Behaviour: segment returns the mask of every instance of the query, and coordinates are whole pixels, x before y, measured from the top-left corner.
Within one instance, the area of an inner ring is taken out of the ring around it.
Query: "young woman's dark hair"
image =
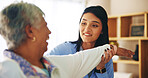
[[[105,44],[109,44],[108,28],[108,23],[107,25],[108,21],[108,17],[106,12],[104,8],[100,6],[89,6],[91,7],[87,7],[84,11],[80,19],[80,23],[81,21],[81,20],[84,14],[87,13],[92,13],[101,20],[102,24],[102,30],[103,34],[100,34],[100,35],[96,41],[94,48],[95,47],[100,46]],[[76,44],[76,51],[79,51],[80,49],[81,44],[82,46],[82,40],[80,36],[80,31],[79,33],[79,37],[77,41],[71,43]]]

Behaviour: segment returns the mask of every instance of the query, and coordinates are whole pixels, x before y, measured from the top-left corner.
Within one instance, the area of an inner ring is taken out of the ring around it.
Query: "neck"
[[[83,50],[94,48],[95,44],[95,42],[87,43],[89,42],[83,42],[82,45]]]
[[[37,66],[41,68],[43,68],[43,67],[40,60],[42,57],[42,56],[38,54],[40,52],[35,51],[37,50],[32,48],[34,47],[28,46],[22,46],[24,45],[21,46],[13,51],[15,52],[15,53],[19,55],[25,59],[30,63],[33,65]]]

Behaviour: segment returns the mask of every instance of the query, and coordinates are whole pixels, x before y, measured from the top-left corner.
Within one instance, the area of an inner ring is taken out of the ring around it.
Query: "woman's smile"
[[[89,33],[83,33],[83,35],[87,37],[91,37],[93,35]]]

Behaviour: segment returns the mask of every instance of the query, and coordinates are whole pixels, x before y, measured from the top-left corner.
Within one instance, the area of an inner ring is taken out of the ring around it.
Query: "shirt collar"
[[[31,64],[26,60],[12,51],[13,50],[5,50],[3,54],[5,55],[3,56],[5,56],[16,61],[20,66],[21,69],[27,77],[35,76],[39,76],[41,78],[51,78],[49,77],[48,77],[45,75],[41,73],[36,72],[31,66]],[[50,75],[51,71],[50,63],[44,58],[43,57],[43,62],[46,64],[48,64],[48,68],[47,66],[48,69],[47,69]]]

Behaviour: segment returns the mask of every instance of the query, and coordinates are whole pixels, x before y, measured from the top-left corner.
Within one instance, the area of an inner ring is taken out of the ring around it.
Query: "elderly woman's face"
[[[48,43],[47,41],[49,38],[49,34],[51,34],[51,31],[48,29],[47,24],[43,17],[41,17],[41,21],[38,23],[36,24],[40,26],[40,28],[35,30],[36,41],[38,48],[36,49],[38,49],[42,52],[43,52],[47,51],[47,47]]]
[[[95,42],[98,38],[101,33],[102,29],[102,24],[101,20],[94,15],[95,14],[89,13],[85,13],[82,18],[80,25],[80,35],[81,37],[83,42]]]

